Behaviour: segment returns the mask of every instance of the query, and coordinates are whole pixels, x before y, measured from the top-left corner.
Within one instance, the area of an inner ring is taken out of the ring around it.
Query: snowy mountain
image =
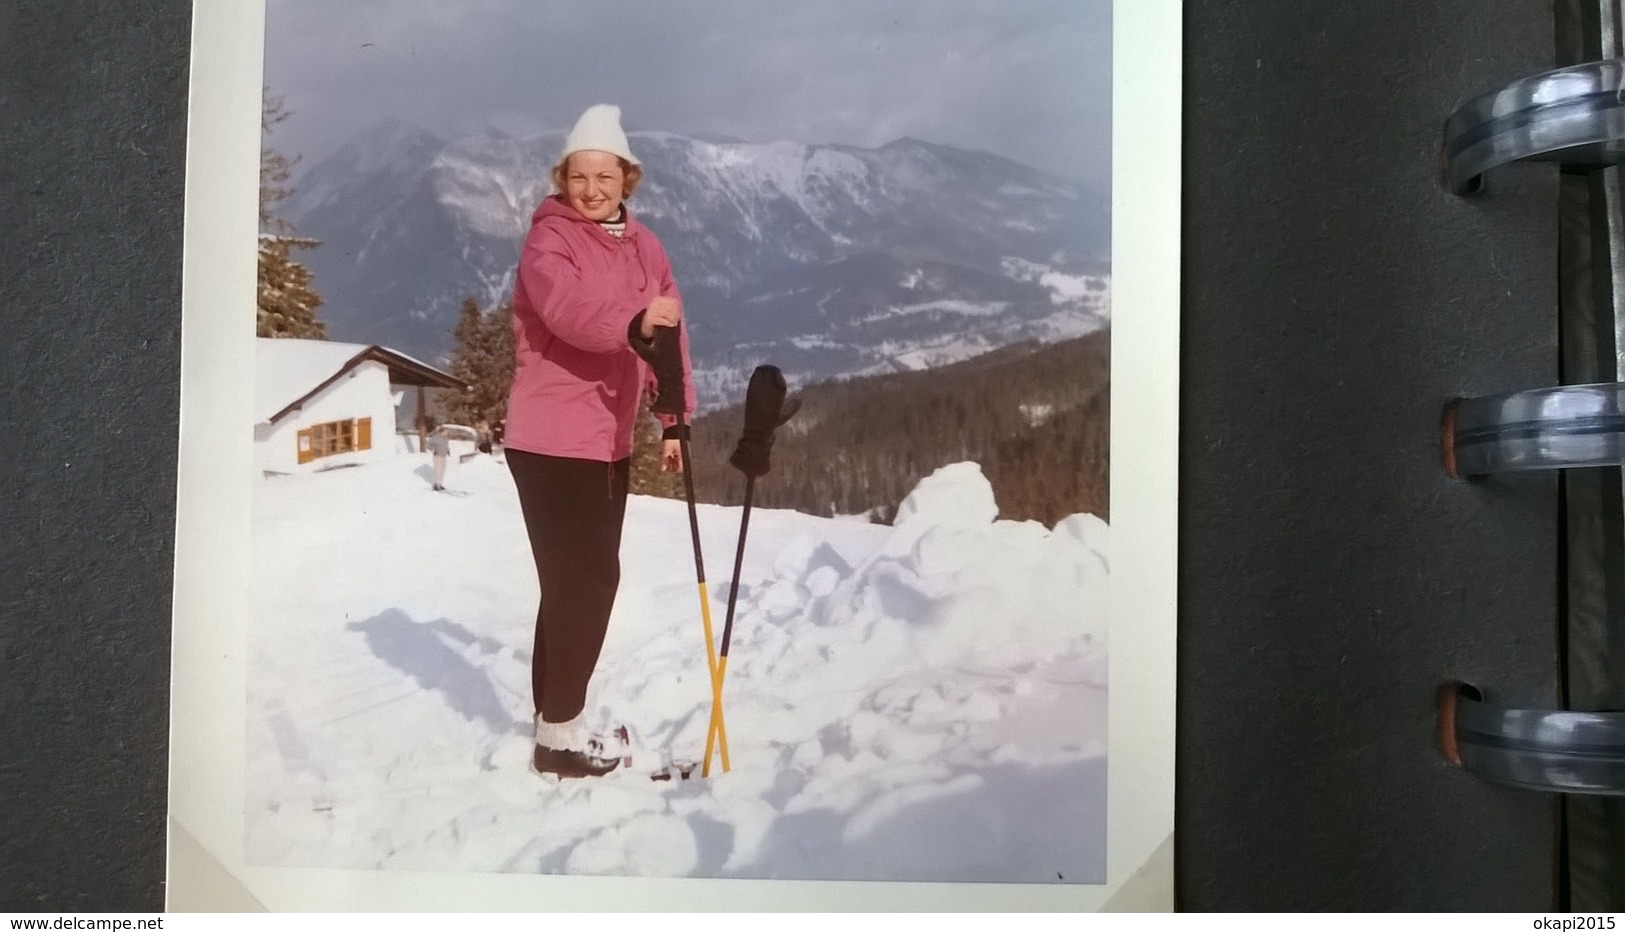
[[[487,455],[453,463],[444,493],[430,492],[428,456],[409,453],[365,466],[262,481],[254,491],[254,575],[248,677],[246,856],[252,865],[409,870],[863,880],[1100,883],[1106,879],[1106,726],[1110,527],[1093,515],[1071,515],[1055,525],[1000,520],[992,490],[975,462],[953,463],[919,482],[890,527],[773,509],[752,511],[724,692],[732,769],[685,781],[652,782],[648,774],[667,759],[702,756],[710,708],[709,672],[684,503],[634,495],[627,508],[621,588],[589,696],[590,714],[625,723],[636,737],[633,764],[597,780],[556,781],[530,772],[530,658],[537,590],[517,500],[505,466]],[[735,554],[740,508],[702,504],[697,511],[706,563],[724,581]],[[722,625],[728,582],[709,586],[715,623]]]
[[[1092,331],[1109,316],[1109,198],[1000,157],[905,138],[876,149],[790,143],[709,142],[666,133],[631,133],[647,174],[629,206],[665,243],[688,310],[702,392],[734,391],[758,363],[771,360],[795,381],[935,366],[1022,339],[1056,340]],[[282,211],[299,232],[324,244],[305,256],[327,305],[320,311],[335,339],[382,342],[432,360],[447,353],[458,304],[466,294],[489,306],[511,291],[513,268],[533,208],[550,191],[547,174],[562,144],[562,133],[520,139],[496,133],[448,141],[396,121],[380,125],[304,173]]]

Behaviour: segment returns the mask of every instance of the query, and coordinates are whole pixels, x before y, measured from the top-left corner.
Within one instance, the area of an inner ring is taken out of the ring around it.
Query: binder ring
[[[1454,478],[1470,478],[1501,472],[1625,465],[1625,382],[1555,387],[1452,401],[1446,407],[1441,427],[1444,468]]]
[[[1446,121],[1443,151],[1447,184],[1455,195],[1471,194],[1479,189],[1484,171],[1520,160],[1560,161],[1572,164],[1604,166],[1625,160],[1625,61],[1607,60],[1567,67],[1522,79],[1460,105]]]
[[[1438,722],[1441,751],[1449,761],[1484,779],[1534,790],[1590,795],[1625,796],[1625,712],[1579,712],[1504,708],[1488,700],[1469,684],[1454,682],[1440,692]]]

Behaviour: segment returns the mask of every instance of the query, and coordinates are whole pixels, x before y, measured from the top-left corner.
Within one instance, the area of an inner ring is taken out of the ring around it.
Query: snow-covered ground
[[[627,722],[639,740],[634,765],[600,780],[557,782],[530,772],[529,661],[537,587],[507,467],[487,455],[451,465],[448,493],[431,492],[428,457],[405,455],[372,465],[262,481],[256,492],[248,737],[247,861],[255,865],[720,877],[1101,883],[1105,874],[1107,525],[1092,516],[1072,516],[1054,528],[998,520],[991,490],[974,464],[950,465],[920,483],[892,527],[754,509],[724,691],[731,771],[660,784],[647,777],[663,756],[702,757],[711,694],[685,504],[634,496],[624,532],[622,588],[588,705]],[[700,506],[705,564],[719,639],[740,518],[738,507]]]

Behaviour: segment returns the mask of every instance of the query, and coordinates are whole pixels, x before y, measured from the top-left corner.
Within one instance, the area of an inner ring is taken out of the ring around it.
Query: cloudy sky
[[[877,146],[902,136],[997,153],[1072,179],[1106,187],[1110,180],[1111,0],[580,0],[267,0],[265,83],[295,112],[270,138],[279,151],[301,154],[308,168],[373,122],[393,116],[449,137],[490,127],[521,135],[544,129],[567,129],[584,108],[599,101],[620,104],[627,130],[662,130],[692,136]]]

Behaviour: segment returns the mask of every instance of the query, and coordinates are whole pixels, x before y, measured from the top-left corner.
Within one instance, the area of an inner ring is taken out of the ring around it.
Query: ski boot
[[[621,766],[623,760],[618,756],[605,756],[605,749],[588,735],[581,717],[562,723],[545,722],[539,714],[536,718],[536,739],[531,761],[531,769],[540,775],[551,775],[561,779],[593,777],[606,775]]]

